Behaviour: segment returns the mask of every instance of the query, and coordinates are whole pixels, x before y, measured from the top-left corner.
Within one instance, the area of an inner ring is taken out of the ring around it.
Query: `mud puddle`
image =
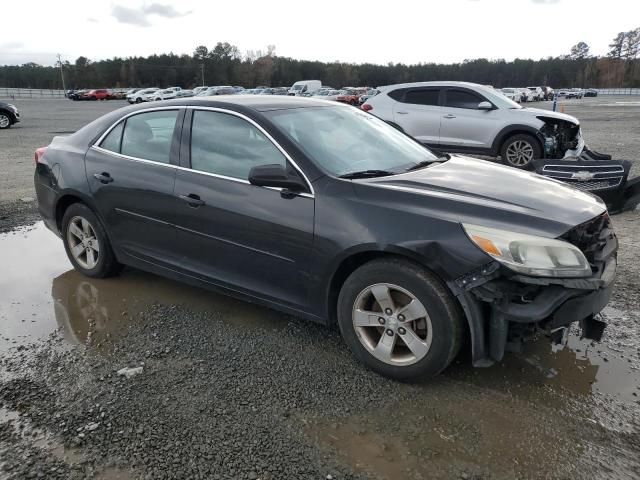
[[[168,305],[183,304],[196,311],[219,311],[228,321],[246,325],[252,328],[285,328],[286,322],[284,315],[271,310],[133,269],[125,269],[120,276],[108,279],[93,279],[83,276],[74,270],[66,256],[62,242],[40,222],[33,226],[0,235],[0,262],[3,266],[3,274],[0,278],[0,352],[45,338],[56,330],[71,344],[99,344],[105,339],[122,331],[142,311],[156,302]]]

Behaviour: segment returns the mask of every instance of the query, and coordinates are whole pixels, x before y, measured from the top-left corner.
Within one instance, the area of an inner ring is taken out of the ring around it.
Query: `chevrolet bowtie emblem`
[[[585,181],[592,180],[595,176],[595,174],[588,171],[579,171],[572,174],[571,179],[579,181]]]

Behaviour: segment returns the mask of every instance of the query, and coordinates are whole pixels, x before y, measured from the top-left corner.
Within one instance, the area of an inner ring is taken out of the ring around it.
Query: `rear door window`
[[[407,91],[405,95],[404,102],[405,103],[420,105],[435,106],[439,106],[439,98],[440,90],[431,88],[424,88],[420,89],[412,89]]]
[[[467,90],[457,90],[454,89],[446,91],[446,106],[452,108],[477,109],[480,103],[487,100],[482,97],[474,93]]]
[[[120,153],[121,139],[123,130],[124,122],[120,122],[117,126],[112,129],[109,133],[103,140],[100,145],[101,148],[117,153]]]
[[[124,129],[121,145],[121,154],[133,157],[163,163],[169,163],[172,141],[178,115],[178,110],[163,110],[138,114],[127,118]]]

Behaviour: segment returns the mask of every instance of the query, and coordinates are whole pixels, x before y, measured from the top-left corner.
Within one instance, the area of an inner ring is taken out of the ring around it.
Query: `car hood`
[[[574,124],[579,126],[579,121],[577,118],[570,115],[559,112],[555,112],[550,110],[546,110],[537,108],[532,108],[524,107],[519,111],[527,112],[536,116],[537,117],[541,116],[549,118],[553,118],[563,120]]]
[[[455,221],[476,224],[548,237],[558,237],[572,228],[589,220],[606,211],[604,203],[596,196],[577,190],[558,181],[528,172],[482,160],[453,155],[450,160],[422,169],[397,175],[354,181],[356,193],[369,198],[380,198],[380,194],[372,195],[372,188],[388,190],[389,194],[382,197],[386,205],[397,203],[397,208],[404,210],[422,210],[426,214]]]

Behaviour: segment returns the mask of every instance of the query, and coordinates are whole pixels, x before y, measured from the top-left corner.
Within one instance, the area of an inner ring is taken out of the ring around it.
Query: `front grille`
[[[581,250],[590,264],[595,273],[600,273],[606,260],[617,252],[617,240],[608,213],[605,213],[595,218],[575,227],[561,237]]]
[[[567,184],[577,189],[584,191],[590,191],[603,190],[611,188],[615,188],[619,186],[622,181],[622,177],[603,180],[579,181],[569,180],[563,179]]]
[[[575,188],[584,191],[598,191],[620,187],[625,175],[625,170],[623,166],[618,164],[610,165],[586,165],[583,163],[579,165],[545,165],[542,170],[543,175],[562,181]]]

